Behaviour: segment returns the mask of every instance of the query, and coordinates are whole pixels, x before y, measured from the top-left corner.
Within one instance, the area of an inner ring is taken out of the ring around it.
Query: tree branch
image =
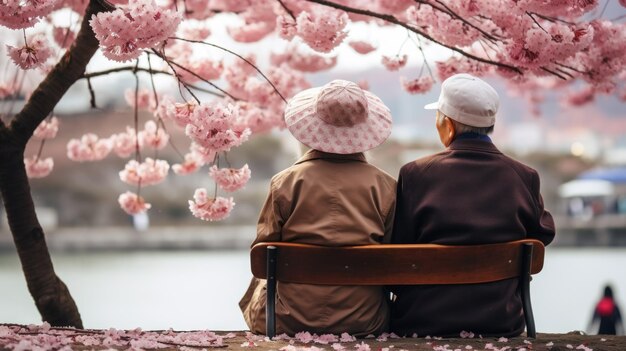
[[[424,0],[415,0],[416,2],[428,5],[442,12],[446,13],[459,20],[478,31],[486,38],[493,42],[502,40],[498,38],[479,27],[473,24],[455,12],[453,10],[440,0],[435,0],[448,11],[445,11],[438,7],[433,5],[432,3],[427,2]]]
[[[217,48],[224,51],[229,53],[237,57],[245,62],[252,67],[271,85],[274,90],[286,104],[288,102],[285,98],[271,81],[257,66],[241,55],[221,46],[214,44],[202,41],[192,40],[183,38],[175,37],[171,37],[171,39],[179,40],[188,42],[202,44]]]
[[[157,52],[154,53],[161,57],[169,66],[175,73],[175,69],[171,65],[178,67],[183,70],[204,82],[210,85],[218,90],[227,96],[236,101],[240,100],[242,99],[237,98],[215,84],[204,78],[191,70],[172,60],[167,59],[165,56]],[[187,86],[186,83],[179,79],[183,85]],[[179,76],[176,74],[177,78]]]
[[[171,72],[153,69],[148,69],[140,67],[136,68],[136,70],[134,66],[122,66],[124,67],[119,67],[101,71],[89,73],[85,73],[81,78],[89,80],[91,78],[104,76],[112,73],[125,72],[131,72],[135,70],[138,72],[142,72],[152,74],[161,74],[165,75],[174,76]],[[187,84],[188,87],[192,88],[201,92],[207,93],[221,98],[225,97],[225,95],[196,86],[191,84]]]
[[[122,66],[124,67],[119,67],[106,70],[83,74],[82,78],[88,79],[101,76],[119,72],[128,71],[146,72],[152,74],[159,74],[172,75],[170,72],[158,70],[142,68],[142,67],[135,68],[134,66]]]
[[[433,38],[419,29],[401,21],[392,15],[376,13],[368,10],[364,10],[347,6],[329,1],[325,0],[306,0],[306,1],[342,10],[348,12],[359,14],[384,20],[384,21],[398,25],[408,29],[437,44],[459,53],[467,57],[476,61],[481,62],[503,68],[513,71],[519,74],[523,74],[523,72],[520,68],[507,64],[479,57],[453,46],[445,44]]]
[[[540,67],[541,69],[542,70],[549,73],[554,75],[561,79],[566,80],[568,79],[564,76],[560,74],[545,67]]]

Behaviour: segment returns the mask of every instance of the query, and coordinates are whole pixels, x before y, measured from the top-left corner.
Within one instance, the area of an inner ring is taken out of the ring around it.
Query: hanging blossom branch
[[[476,56],[454,46],[448,45],[433,38],[426,33],[413,26],[401,21],[397,18],[388,14],[381,14],[367,10],[360,9],[351,7],[325,0],[305,0],[312,3],[316,3],[321,5],[338,9],[348,12],[367,16],[381,19],[387,22],[395,24],[405,28],[437,44],[459,53],[467,57],[476,61],[504,68],[515,72],[519,74],[523,74],[523,72],[520,68],[507,64],[495,61]]]
[[[502,37],[496,36],[487,32],[481,28],[473,24],[461,16],[459,15],[444,3],[439,0],[435,1],[443,7],[437,6],[431,3],[426,0],[415,0],[415,2],[422,4],[428,5],[439,11],[447,14],[454,18],[459,20],[474,29],[478,31],[487,39],[493,42],[501,41]]]
[[[168,59],[164,53],[162,54],[155,50],[153,50],[154,54],[156,55],[165,61],[175,74],[176,78],[187,88],[187,84],[181,79],[176,71],[173,66],[175,66],[181,69],[199,79],[203,82],[210,85],[232,99],[236,101],[241,100],[220,87],[189,69],[178,63],[172,60]]]
[[[81,78],[87,79],[89,83],[91,78],[104,76],[112,73],[125,72],[125,71],[130,72],[135,71],[139,72],[143,72],[151,74],[161,74],[165,75],[174,76],[171,72],[153,69],[149,69],[141,67],[136,68],[136,70],[134,66],[124,66],[106,70],[88,73],[85,73]],[[190,84],[186,85],[195,90],[213,95],[217,97],[224,98],[226,95],[221,94],[217,92],[209,90]]]
[[[174,74],[179,84],[179,91],[181,83],[182,85],[196,101],[199,105],[200,104],[200,100],[199,99],[190,89],[184,81],[180,77],[176,70],[172,65],[172,64],[176,64],[177,66],[181,66],[174,62],[167,59],[165,53],[161,54],[157,51],[153,49],[153,52],[158,56],[162,58],[170,68]],[[194,72],[189,71],[190,73],[195,74]],[[181,90],[181,96],[183,95]],[[222,91],[221,88],[220,91]]]
[[[179,40],[192,43],[204,44],[224,51],[229,53],[237,57],[245,62],[253,68],[271,85],[274,90],[280,97],[286,104],[288,102],[285,98],[267,76],[253,63],[244,57],[239,54],[221,46],[214,44],[202,41],[192,40],[183,38],[175,37],[170,37],[170,39]]]

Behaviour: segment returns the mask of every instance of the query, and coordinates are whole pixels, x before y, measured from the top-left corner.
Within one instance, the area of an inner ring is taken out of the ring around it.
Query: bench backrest
[[[455,246],[428,244],[376,245],[341,247],[325,247],[312,245],[280,242],[259,243],[251,249],[251,264],[253,276],[267,280],[267,247],[272,246],[276,247],[276,280],[284,282],[330,285],[408,285],[431,284],[467,284],[497,281],[520,276],[523,259],[522,246],[527,243],[533,246],[530,274],[536,274],[542,270],[544,258],[544,246],[540,241],[528,239],[504,243],[466,246]]]

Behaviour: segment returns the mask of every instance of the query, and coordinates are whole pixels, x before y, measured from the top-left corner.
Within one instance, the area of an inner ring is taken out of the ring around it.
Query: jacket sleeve
[[[533,185],[531,191],[536,204],[536,214],[535,222],[529,232],[528,237],[540,240],[546,245],[553,241],[556,232],[555,225],[552,215],[544,207],[544,203],[540,191],[540,180],[537,173],[534,171],[532,175],[533,179],[532,183]]]
[[[387,244],[391,242],[391,238],[393,230],[395,213],[396,203],[395,195],[393,195],[394,197],[389,207],[389,209],[385,218],[384,229],[384,235],[382,241],[383,244]]]
[[[281,234],[284,223],[284,219],[281,213],[280,208],[276,194],[274,180],[271,181],[269,193],[260,214],[257,226],[257,236],[252,245],[253,246],[260,242],[281,241]]]
[[[401,168],[397,183],[396,200],[395,215],[390,243],[397,244],[414,243],[414,239],[411,234],[411,230],[412,226],[410,224],[412,221],[410,217],[410,209],[406,207],[411,204],[407,204],[404,197],[403,186],[404,180],[403,171]]]

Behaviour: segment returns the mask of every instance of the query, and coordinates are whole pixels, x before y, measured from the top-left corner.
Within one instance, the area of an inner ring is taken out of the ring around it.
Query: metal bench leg
[[[267,279],[266,302],[266,335],[271,338],[275,336],[275,309],[276,287],[276,258],[277,248],[274,246],[267,246]]]
[[[525,243],[522,248],[522,273],[520,277],[520,285],[523,308],[526,324],[527,332],[527,336],[531,338],[536,338],[536,331],[530,296],[530,288],[531,270],[533,250],[533,245],[530,243]]]

